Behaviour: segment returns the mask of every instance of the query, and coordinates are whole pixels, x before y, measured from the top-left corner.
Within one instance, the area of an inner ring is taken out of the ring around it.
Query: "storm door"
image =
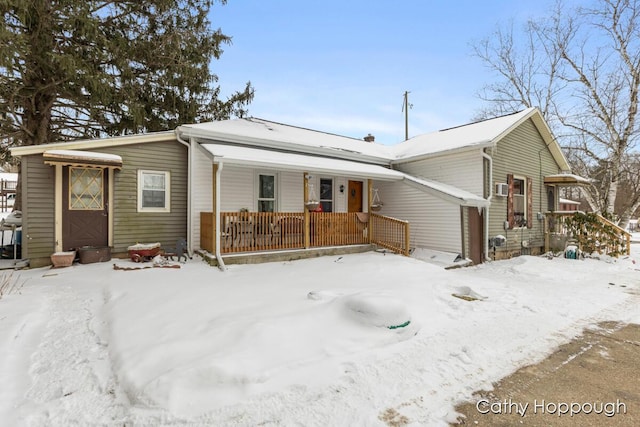
[[[65,166],[63,170],[62,195],[62,242],[63,250],[76,249],[85,246],[108,246],[108,174],[105,169],[101,168],[78,167],[74,166]]]

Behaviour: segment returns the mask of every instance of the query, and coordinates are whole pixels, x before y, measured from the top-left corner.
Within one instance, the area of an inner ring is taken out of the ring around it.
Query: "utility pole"
[[[408,97],[409,91],[405,91],[404,94],[404,98],[402,110],[405,114],[405,140],[409,140],[408,123],[408,110],[414,106],[408,102]]]

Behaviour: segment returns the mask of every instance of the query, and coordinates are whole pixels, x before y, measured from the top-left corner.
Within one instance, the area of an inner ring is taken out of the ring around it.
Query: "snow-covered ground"
[[[390,424],[404,417],[416,425],[442,425],[455,418],[454,405],[523,365],[537,362],[589,326],[605,320],[640,323],[640,259],[640,244],[633,244],[633,255],[616,260],[574,260],[528,256],[450,271],[419,259],[378,252],[255,265],[233,265],[224,273],[194,258],[177,268],[151,268],[132,271],[112,268],[151,266],[122,260],[57,269],[34,269],[4,274],[4,279],[23,284],[20,291],[0,298],[0,424],[8,426],[128,425],[371,426]],[[480,300],[468,301],[451,294],[480,295]]]

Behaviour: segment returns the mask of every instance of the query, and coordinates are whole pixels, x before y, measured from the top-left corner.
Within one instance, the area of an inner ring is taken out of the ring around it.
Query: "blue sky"
[[[223,96],[243,87],[250,80],[256,91],[255,99],[249,107],[250,116],[360,138],[371,132],[379,143],[391,144],[403,141],[405,132],[402,94],[409,90],[409,137],[469,122],[482,104],[476,94],[483,85],[495,79],[472,54],[471,43],[489,35],[499,24],[520,23],[543,14],[552,4],[548,1],[519,0],[403,0],[395,2],[376,0],[229,0],[226,5],[215,4],[211,13],[212,25],[233,38],[233,44],[225,47],[221,59],[212,63],[212,71],[218,75]]]

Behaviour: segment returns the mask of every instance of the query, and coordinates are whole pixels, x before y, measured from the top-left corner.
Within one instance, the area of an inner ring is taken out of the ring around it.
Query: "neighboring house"
[[[564,198],[559,198],[559,202],[558,211],[565,212],[569,212],[578,211],[581,203],[578,201],[573,200]]]
[[[369,249],[372,243],[406,254],[413,247],[424,247],[458,253],[479,263],[487,259],[539,252],[542,248],[544,211],[558,209],[557,186],[578,184],[583,180],[568,173],[567,163],[537,108],[515,114],[416,137],[393,147],[375,143],[369,135],[362,140],[251,118],[179,126],[174,132],[17,148],[11,152],[22,159],[24,227],[23,232],[23,253],[34,266],[46,263],[51,252],[84,246],[111,246],[115,255],[125,253],[129,244],[157,242],[172,246],[179,237],[186,237],[189,250],[203,249],[214,255],[217,263],[240,262],[240,255],[255,256],[278,253],[290,258],[326,253],[337,248]],[[85,227],[99,220],[104,224],[98,234]]]
[[[188,148],[176,139],[173,131],[145,135],[20,147],[12,149],[12,155],[21,158],[23,230],[22,235],[22,256],[29,259],[32,267],[49,265],[51,253],[88,246],[97,247],[110,247],[114,256],[126,254],[128,246],[141,242],[160,242],[164,245],[175,246],[176,241],[187,233]]]

